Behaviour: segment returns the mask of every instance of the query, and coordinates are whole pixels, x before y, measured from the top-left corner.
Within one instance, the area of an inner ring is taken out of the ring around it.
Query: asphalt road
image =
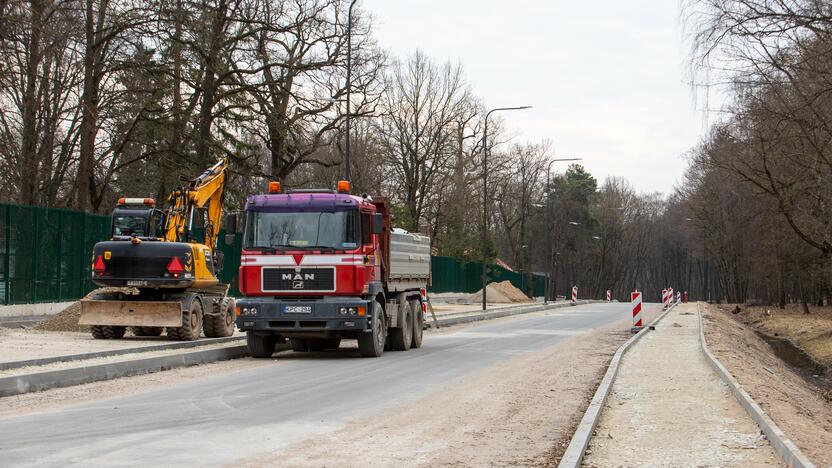
[[[277,357],[279,364],[200,379],[168,387],[17,417],[0,419],[0,466],[59,466],[76,465],[215,466],[274,451],[291,444],[338,428],[351,419],[370,416],[403,403],[407,403],[452,384],[479,370],[515,357],[551,346],[571,337],[629,316],[629,304],[612,303],[553,310],[545,315],[523,316],[426,335],[423,348],[404,352],[388,352],[376,359],[358,357],[357,350],[319,353],[280,353]]]

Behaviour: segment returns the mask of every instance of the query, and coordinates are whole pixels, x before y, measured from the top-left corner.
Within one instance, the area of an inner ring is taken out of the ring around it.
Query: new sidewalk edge
[[[160,351],[174,349],[185,349],[245,340],[245,336],[233,336],[231,337],[202,339],[188,342],[173,342],[141,347],[136,347],[105,351],[56,356],[43,358],[20,361],[4,362],[0,363],[0,371],[35,366],[40,366],[60,362],[69,362],[128,354]]]
[[[574,433],[566,450],[559,464],[559,468],[568,468],[579,467],[599,419],[605,403],[617,375],[621,360],[625,352],[659,323],[678,304],[674,304],[653,321],[649,326],[644,328],[620,346],[614,355],[602,380]]]
[[[700,308],[700,303],[697,303],[697,311],[700,327],[700,340],[701,348],[709,364],[728,387],[743,407],[762,430],[769,440],[774,449],[789,466],[800,468],[816,467],[786,435],[740,385],[730,372],[718,360],[710,351],[705,340],[704,325]]]
[[[237,345],[223,348],[132,360],[128,361],[87,366],[0,378],[0,397],[10,396],[54,388],[64,387],[142,374],[154,373],[165,370],[239,358],[249,355],[246,345]]]

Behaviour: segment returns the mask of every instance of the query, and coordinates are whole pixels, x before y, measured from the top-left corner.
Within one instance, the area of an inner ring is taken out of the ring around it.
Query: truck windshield
[[[145,226],[146,220],[144,216],[138,215],[134,216],[126,215],[119,215],[113,217],[113,236],[145,236]]]
[[[271,249],[296,249],[329,248],[339,250],[351,250],[357,248],[360,236],[359,217],[357,210],[336,212],[248,212],[245,238],[245,248],[254,249],[260,248]]]

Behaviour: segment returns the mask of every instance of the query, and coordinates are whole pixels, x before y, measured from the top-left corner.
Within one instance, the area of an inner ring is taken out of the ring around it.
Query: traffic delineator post
[[[606,292],[606,300],[607,302],[611,302],[611,292],[612,291],[608,290]]]
[[[662,309],[665,310],[667,309],[668,304],[667,297],[667,293],[668,293],[667,289],[663,289],[662,292]]]
[[[571,303],[572,305],[576,305],[577,299],[578,289],[577,285],[573,286],[571,294]]]
[[[632,309],[633,325],[631,329],[632,332],[637,332],[643,328],[643,324],[641,315],[642,305],[642,297],[641,292],[637,291],[631,292],[631,301]]]

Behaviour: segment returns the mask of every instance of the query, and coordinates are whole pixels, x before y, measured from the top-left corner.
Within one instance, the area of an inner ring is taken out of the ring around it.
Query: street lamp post
[[[483,150],[483,161],[482,165],[483,175],[483,219],[482,242],[482,310],[487,311],[486,295],[487,284],[488,236],[488,210],[488,187],[487,182],[488,170],[487,166],[488,154],[488,145],[487,141],[488,133],[488,118],[493,112],[529,109],[533,106],[519,106],[517,107],[510,107],[496,108],[489,110],[486,114],[484,121]]]
[[[346,93],[346,107],[345,124],[346,128],[345,143],[344,180],[351,181],[350,174],[350,120],[351,76],[351,42],[352,14],[353,8],[357,0],[352,0],[349,6],[348,11],[347,38],[347,48]]]
[[[551,167],[554,162],[577,161],[583,160],[581,158],[560,158],[550,160],[547,166],[546,177],[546,205],[545,220],[550,232],[552,232],[551,220],[550,215],[551,209],[550,198],[551,200],[550,173]],[[550,284],[554,278],[554,257],[552,253],[554,249],[553,241],[550,237],[549,242],[549,252],[552,259],[550,266],[550,274],[546,280],[547,282],[544,294],[544,304],[547,302],[550,291],[552,289]]]

